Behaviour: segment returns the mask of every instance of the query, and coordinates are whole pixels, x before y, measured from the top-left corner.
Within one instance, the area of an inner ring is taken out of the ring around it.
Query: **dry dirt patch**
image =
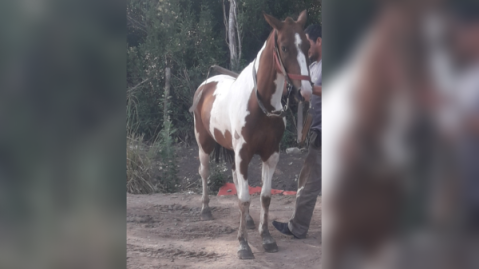
[[[272,199],[270,209],[270,219],[269,228],[279,247],[279,253],[265,253],[262,248],[260,236],[256,230],[248,230],[248,236],[251,247],[256,258],[252,260],[244,261],[238,260],[236,254],[238,243],[236,238],[239,218],[239,213],[237,207],[237,200],[235,196],[212,197],[210,202],[215,220],[209,221],[201,221],[199,215],[201,203],[201,196],[194,194],[167,194],[137,195],[127,194],[127,260],[128,268],[309,268],[318,268],[321,253],[320,238],[320,199],[318,199],[308,237],[303,240],[297,240],[279,233],[271,226],[271,221],[275,219],[285,221],[290,217],[294,203],[294,196],[275,195]],[[259,222],[260,204],[258,195],[253,195],[251,203],[251,214],[257,225]]]

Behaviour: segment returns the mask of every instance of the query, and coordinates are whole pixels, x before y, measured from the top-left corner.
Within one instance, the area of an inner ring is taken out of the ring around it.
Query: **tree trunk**
[[[235,71],[237,70],[237,49],[236,34],[235,30],[236,26],[235,13],[234,11],[235,7],[235,0],[230,0],[229,19],[228,35],[230,54],[230,68]]]
[[[226,12],[224,11],[224,21],[227,32],[226,33],[226,40],[229,48],[230,54],[230,70],[237,71],[239,70],[239,61],[241,57],[241,39],[238,22],[237,21],[237,4],[236,0],[228,0],[230,3],[229,8],[228,19],[226,16]],[[225,9],[224,5],[223,9]]]
[[[171,71],[170,67],[166,67],[165,70],[165,84],[164,103],[164,121],[165,123],[168,119],[168,99],[170,91],[170,85]]]

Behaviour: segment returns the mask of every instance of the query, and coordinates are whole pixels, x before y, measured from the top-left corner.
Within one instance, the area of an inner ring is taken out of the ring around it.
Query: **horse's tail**
[[[227,149],[219,144],[220,143],[216,143],[215,146],[215,147],[211,155],[209,156],[214,159],[216,163],[219,163],[220,161],[221,160],[228,163],[234,163],[234,151],[229,149]]]
[[[189,112],[194,112],[194,111],[196,108],[198,104],[200,99],[201,99],[202,93],[203,92],[201,88],[201,86],[197,91],[197,95],[196,93],[193,99],[193,103],[191,107],[189,108]]]

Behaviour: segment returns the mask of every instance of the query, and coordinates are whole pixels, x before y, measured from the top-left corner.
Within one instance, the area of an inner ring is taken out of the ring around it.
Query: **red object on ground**
[[[237,193],[234,183],[225,183],[225,185],[221,187],[219,191],[217,196],[232,195],[236,195]],[[286,191],[274,189],[272,189],[271,192],[273,194],[293,195],[296,195],[296,191]],[[249,193],[251,194],[260,193],[261,191],[261,187],[253,187],[249,186]]]

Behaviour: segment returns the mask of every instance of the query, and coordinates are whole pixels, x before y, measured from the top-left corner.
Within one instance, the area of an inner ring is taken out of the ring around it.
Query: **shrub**
[[[143,143],[143,136],[129,135],[127,138],[127,147],[126,151],[127,155],[126,165],[127,179],[127,190],[129,193],[138,194],[152,193],[157,191],[157,187],[153,180],[152,174],[154,164],[151,158],[145,154],[145,147]]]
[[[177,191],[178,186],[179,182],[177,164],[176,153],[174,145],[175,143],[173,136],[176,131],[173,127],[170,119],[168,118],[164,123],[163,127],[159,134],[159,154],[161,159],[162,171],[162,175],[160,178],[160,182],[165,192],[173,192]]]

